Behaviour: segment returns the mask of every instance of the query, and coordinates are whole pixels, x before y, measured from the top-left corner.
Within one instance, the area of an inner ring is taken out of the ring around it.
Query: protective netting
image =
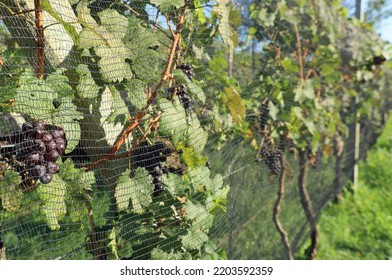
[[[247,1],[161,0],[141,1],[109,0],[1,0],[0,5],[0,90],[1,96],[0,141],[0,259],[292,259],[306,241],[310,240],[305,256],[311,258],[316,254],[318,243],[317,219],[327,202],[337,197],[342,189],[352,178],[356,162],[366,158],[366,152],[382,131],[391,105],[389,92],[392,73],[388,57],[388,46],[370,26],[349,18],[337,1]]]

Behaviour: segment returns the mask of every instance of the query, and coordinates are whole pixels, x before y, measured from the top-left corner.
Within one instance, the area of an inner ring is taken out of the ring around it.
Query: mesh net
[[[163,0],[140,1],[88,0],[5,0],[0,2],[0,90],[1,94],[0,139],[0,259],[291,259],[310,240],[306,255],[311,258],[316,254],[318,242],[317,219],[327,202],[336,199],[343,187],[351,180],[357,160],[366,159],[366,152],[383,129],[390,108],[389,83],[392,73],[388,59],[388,45],[368,26],[346,16],[346,12],[337,1],[191,1]]]

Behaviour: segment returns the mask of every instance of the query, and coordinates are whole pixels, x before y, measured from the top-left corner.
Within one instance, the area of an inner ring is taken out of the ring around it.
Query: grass
[[[358,189],[355,193],[349,190],[345,191],[338,203],[331,203],[324,209],[319,223],[320,235],[320,244],[317,259],[326,260],[351,260],[368,259],[379,260],[392,259],[392,118],[377,143],[368,154],[368,161],[360,163],[360,177]]]

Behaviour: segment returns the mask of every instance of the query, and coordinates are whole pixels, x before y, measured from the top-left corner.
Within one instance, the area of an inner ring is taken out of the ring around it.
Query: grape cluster
[[[169,95],[172,96],[175,94],[177,95],[180,101],[183,106],[188,112],[192,112],[194,107],[194,102],[187,92],[184,86],[185,85],[179,84],[172,87],[167,90]]]
[[[261,152],[262,160],[266,163],[272,174],[276,175],[280,173],[282,169],[282,164],[283,152],[279,149],[272,149],[264,148]]]
[[[133,153],[132,161],[135,168],[137,167],[144,168],[148,171],[150,177],[153,182],[154,186],[154,191],[153,195],[157,196],[163,191],[164,187],[162,176],[164,173],[168,173],[168,169],[163,165],[169,155],[172,153],[171,149],[167,147],[162,142],[158,142],[152,145],[145,144],[136,148]]]
[[[193,67],[189,64],[186,64],[185,63],[178,65],[178,67],[177,68],[182,70],[183,73],[191,80],[193,79],[195,75]]]
[[[260,130],[262,133],[266,133],[266,129],[267,125],[270,115],[270,111],[268,106],[269,104],[269,100],[270,99],[266,98],[261,102],[261,104],[259,108],[260,115],[259,116],[260,126]]]
[[[18,164],[14,166],[24,180],[30,181],[34,185],[38,180],[43,184],[48,184],[52,179],[53,175],[59,172],[60,168],[56,161],[65,151],[67,143],[64,131],[62,128],[45,124],[42,122],[25,122],[22,126],[22,131],[2,138],[7,138],[7,141],[13,145],[8,145],[10,148],[1,151],[2,155],[10,160],[15,160]]]

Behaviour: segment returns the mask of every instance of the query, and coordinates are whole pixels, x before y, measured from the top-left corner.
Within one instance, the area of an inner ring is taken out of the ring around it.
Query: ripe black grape
[[[43,142],[48,143],[52,141],[53,139],[53,138],[50,132],[45,132],[42,136],[42,141],[45,141]]]
[[[47,149],[49,152],[53,150],[56,150],[57,145],[55,141],[51,140],[53,141],[50,141],[47,145]]]
[[[39,179],[42,184],[47,184],[51,182],[53,177],[53,175],[48,173],[46,173],[39,178]]]
[[[31,162],[38,162],[40,160],[40,156],[39,153],[32,153],[34,154],[30,154],[27,158],[28,161]]]
[[[178,69],[181,69],[184,74],[191,80],[193,79],[195,75],[193,67],[189,64],[187,64],[183,63],[178,66]]]
[[[31,168],[29,171],[31,177],[35,180],[37,180],[41,177],[46,173],[46,167],[42,165],[36,165],[32,167]]]
[[[47,170],[49,174],[54,174],[59,173],[60,169],[59,165],[53,162],[48,162],[47,166]]]
[[[58,130],[53,130],[51,133],[51,134],[53,138],[53,139],[58,140],[56,139],[60,139],[62,138],[61,134],[63,134]]]
[[[51,150],[50,152],[46,154],[46,157],[48,161],[50,161],[54,162],[58,159],[59,155],[60,154],[56,151],[58,150]]]
[[[46,148],[45,144],[42,140],[38,139],[35,139],[34,141],[36,148],[36,150],[40,153],[44,153],[46,152]]]

